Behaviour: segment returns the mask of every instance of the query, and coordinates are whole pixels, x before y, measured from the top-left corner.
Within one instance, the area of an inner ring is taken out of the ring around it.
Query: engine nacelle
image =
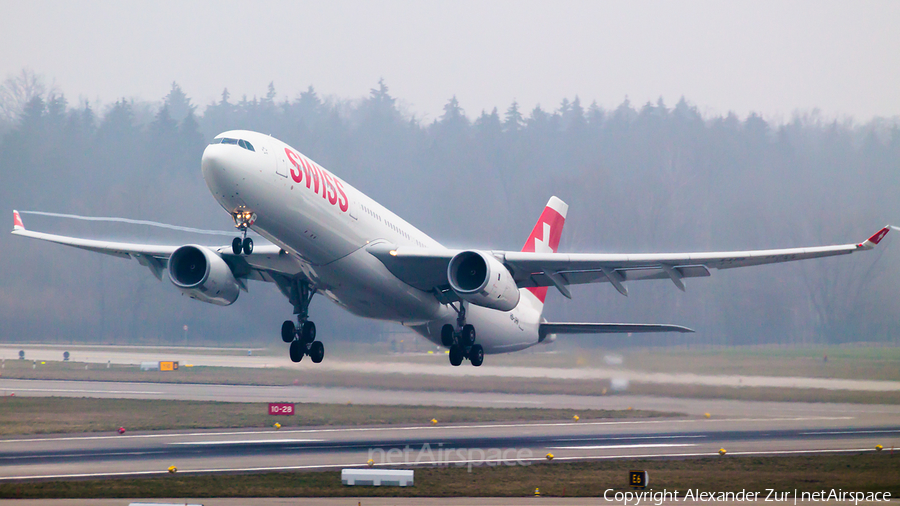
[[[223,306],[229,305],[235,302],[239,296],[240,287],[230,267],[218,254],[206,247],[195,245],[185,245],[175,250],[168,261],[168,271],[169,277],[173,284],[185,294],[194,299],[201,301]]]
[[[448,267],[448,277],[451,288],[460,298],[473,304],[503,311],[510,311],[518,305],[520,295],[517,285],[508,269],[492,255],[479,251],[464,251],[455,255],[451,260]]]

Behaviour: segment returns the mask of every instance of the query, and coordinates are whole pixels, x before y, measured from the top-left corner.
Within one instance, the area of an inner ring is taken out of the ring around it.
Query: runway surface
[[[900,381],[859,380],[824,378],[736,375],[719,375],[684,373],[659,373],[633,370],[617,367],[601,367],[579,368],[501,366],[491,365],[488,356],[484,367],[450,367],[443,355],[431,357],[438,364],[410,362],[398,355],[393,361],[390,356],[376,362],[329,358],[315,366],[317,371],[332,371],[377,374],[398,374],[428,376],[467,377],[544,378],[562,380],[596,380],[619,379],[644,383],[744,387],[776,387],[863,391],[900,392]],[[144,349],[85,348],[72,351],[72,361],[102,364],[136,364],[149,361],[174,360],[184,364],[225,367],[302,369],[310,367],[309,363],[294,364],[287,356],[261,356],[241,354],[215,354],[203,349],[191,349],[155,352]],[[26,351],[26,360],[61,360],[63,347],[0,345],[0,359],[17,360],[19,350]]]
[[[370,457],[378,465],[483,465],[512,462],[527,464],[544,460],[547,453],[553,453],[556,461],[713,456],[724,446],[730,455],[782,455],[872,451],[879,443],[888,451],[900,444],[900,405],[765,402],[715,399],[691,399],[617,394],[602,396],[439,392],[303,386],[252,386],[0,379],[0,395],[86,397],[247,402],[274,402],[400,405],[558,408],[575,409],[644,409],[685,414],[678,419],[619,420],[387,427],[328,427],[282,430],[267,429],[111,434],[76,434],[0,439],[0,480],[162,475],[173,464],[183,473],[203,473],[325,469],[364,465]],[[878,391],[900,390],[900,382],[648,373],[611,368],[485,367],[454,368],[407,362],[369,362],[329,360],[316,366],[324,372],[333,370],[389,374],[467,376],[571,379],[625,378],[635,381],[742,386],[783,386]],[[281,357],[217,354],[199,349],[177,354],[127,350],[79,349],[72,360],[100,363],[137,363],[142,361],[179,360],[184,364],[253,367],[299,367]],[[58,360],[62,352],[57,347],[26,350],[28,359]],[[0,347],[0,357],[14,359],[20,347]]]
[[[36,479],[165,474],[168,467],[175,464],[180,472],[199,473],[280,470],[307,470],[364,465],[370,457],[379,465],[428,465],[436,463],[486,465],[484,460],[525,463],[542,460],[551,452],[557,461],[588,459],[713,456],[724,446],[730,455],[854,452],[873,451],[878,443],[889,449],[900,444],[900,406],[811,403],[788,403],[701,399],[675,399],[647,396],[581,396],[393,391],[350,388],[237,386],[25,380],[0,380],[0,393],[33,396],[111,397],[232,401],[271,401],[417,405],[623,409],[628,407],[687,413],[678,419],[613,420],[435,426],[374,427],[242,430],[70,435],[7,438],[0,441],[0,479]]]
[[[364,465],[372,458],[375,466],[456,465],[531,465],[553,452],[555,461],[606,459],[715,456],[720,448],[726,448],[730,456],[816,454],[874,451],[879,443],[892,452],[892,445],[900,445],[900,424],[858,427],[860,419],[847,416],[800,416],[796,417],[741,417],[628,420],[596,420],[551,422],[370,427],[330,427],[283,430],[268,429],[161,432],[114,434],[81,434],[6,438],[0,441],[0,481],[69,478],[165,475],[169,466],[176,465],[179,473],[206,473],[314,470]]]

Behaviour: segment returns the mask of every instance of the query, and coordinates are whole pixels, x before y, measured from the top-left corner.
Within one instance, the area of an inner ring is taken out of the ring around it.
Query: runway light
[[[173,474],[177,472],[177,467],[173,465],[173,466],[168,467],[168,472],[171,474]]]
[[[551,453],[549,453],[546,455],[546,459],[549,461],[551,461],[554,457],[555,456]]]
[[[722,448],[718,451],[718,452],[720,456],[724,456],[727,452],[726,449]]]
[[[373,467],[374,465],[374,460],[372,459],[368,459],[367,464],[369,467]]]
[[[277,430],[281,428],[281,424],[277,422],[272,426]]]
[[[536,496],[540,496],[540,490],[539,488],[535,488],[534,495]]]
[[[707,413],[704,414],[704,415],[707,419],[711,418],[711,414],[707,412]]]
[[[573,420],[577,422],[580,418],[577,414],[573,416]]]
[[[432,424],[435,425],[438,423],[438,420],[435,418],[434,417],[431,421]]]
[[[117,431],[120,434],[124,434],[126,431],[127,430],[123,427],[119,427]]]
[[[633,410],[633,407],[629,406],[628,408],[627,406],[627,410]]]
[[[879,452],[883,450],[883,446],[879,444],[877,446],[876,444],[875,450]]]

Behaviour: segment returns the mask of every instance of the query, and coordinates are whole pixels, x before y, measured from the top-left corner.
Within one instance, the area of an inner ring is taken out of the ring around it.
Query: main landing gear
[[[461,301],[458,310],[452,303],[451,306],[458,314],[456,327],[450,324],[445,324],[441,330],[441,339],[442,345],[449,348],[449,359],[452,366],[459,366],[465,358],[468,358],[473,366],[477,367],[482,365],[484,358],[484,351],[481,345],[475,343],[476,333],[474,326],[470,324],[465,324],[465,316],[466,310]],[[457,333],[456,328],[460,329]]]
[[[319,363],[323,360],[325,352],[323,343],[316,340],[316,325],[308,319],[309,304],[315,292],[315,288],[305,281],[298,280],[292,285],[290,299],[294,307],[294,312],[297,317],[297,324],[290,320],[283,321],[281,332],[283,341],[290,344],[289,352],[291,360],[296,363],[301,361],[305,355],[309,355],[313,363]]]
[[[232,214],[235,225],[241,232],[241,237],[237,237],[233,239],[232,246],[233,254],[238,255],[242,253],[249,256],[253,250],[253,240],[247,236],[247,230],[256,220],[256,214],[245,209],[239,209]]]

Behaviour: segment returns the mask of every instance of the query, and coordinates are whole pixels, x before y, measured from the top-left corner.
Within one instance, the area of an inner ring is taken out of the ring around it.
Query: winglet
[[[25,228],[19,213],[17,210],[13,210],[14,222],[14,226],[13,231],[20,230],[25,230]]]
[[[889,231],[891,227],[886,225],[885,227],[878,231],[865,241],[857,245],[859,248],[867,250],[872,249],[884,238]]]

